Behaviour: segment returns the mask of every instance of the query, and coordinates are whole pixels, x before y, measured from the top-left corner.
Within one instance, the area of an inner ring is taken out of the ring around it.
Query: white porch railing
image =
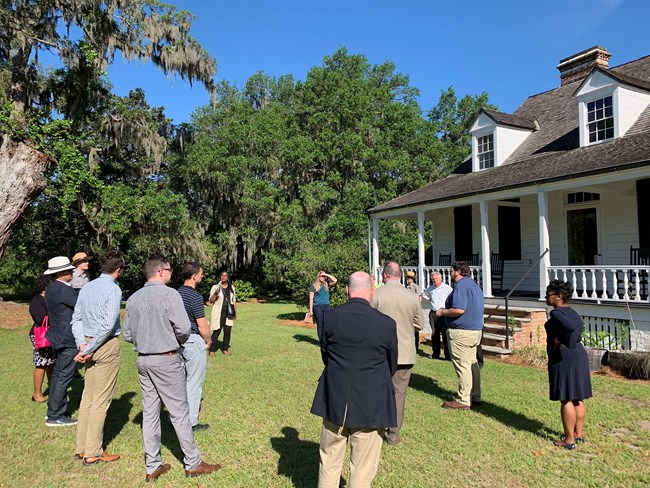
[[[571,283],[573,290],[573,298],[597,301],[619,301],[650,302],[648,291],[648,277],[650,273],[650,266],[627,266],[623,267],[597,266],[586,267],[550,266],[548,272],[550,280],[557,279]]]

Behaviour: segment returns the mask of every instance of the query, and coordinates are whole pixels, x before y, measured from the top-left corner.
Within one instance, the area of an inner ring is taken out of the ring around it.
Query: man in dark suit
[[[78,298],[79,290],[70,287],[74,268],[67,257],[59,256],[48,260],[48,268],[43,274],[53,275],[53,280],[46,289],[45,299],[49,315],[49,326],[46,337],[57,354],[57,359],[55,363],[49,388],[48,407],[46,421],[47,427],[60,427],[77,425],[77,421],[70,418],[67,413],[67,389],[74,375],[76,369],[75,356],[79,352],[73,335],[71,322],[74,308]]]
[[[373,292],[370,275],[363,272],[354,272],[349,279],[347,303],[325,313],[321,342],[321,353],[325,368],[320,378],[312,406],[311,413],[323,417],[323,422],[320,445],[319,488],[338,487],[348,439],[350,440],[350,473],[349,488],[370,487],[378,468],[384,430],[397,424],[395,397],[391,378],[397,367],[397,337],[395,321],[368,305]]]

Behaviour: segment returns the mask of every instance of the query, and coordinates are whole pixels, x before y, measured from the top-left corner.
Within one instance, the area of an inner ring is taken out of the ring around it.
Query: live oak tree
[[[21,216],[48,184],[48,169],[57,164],[56,180],[66,194],[62,197],[64,206],[76,203],[92,223],[97,226],[98,200],[87,203],[85,189],[96,198],[110,184],[98,178],[93,164],[107,164],[120,146],[147,154],[147,164],[122,160],[120,164],[138,166],[137,172],[154,174],[162,161],[167,144],[158,132],[160,126],[120,115],[117,101],[111,94],[106,68],[120,52],[127,60],[145,60],[151,62],[165,73],[178,75],[189,83],[200,82],[212,93],[214,87],[212,78],[216,72],[216,62],[189,33],[193,17],[187,12],[154,0],[17,0],[13,1],[2,0],[0,18],[0,256],[4,250],[11,232]],[[39,56],[57,60],[53,69],[45,70],[39,62]],[[121,159],[113,157],[113,163]]]
[[[289,292],[298,297],[306,297],[305,286],[323,267],[342,277],[367,266],[367,209],[451,173],[469,152],[468,140],[447,140],[445,132],[465,123],[488,100],[471,96],[458,101],[453,93],[444,96],[427,121],[416,100],[419,91],[410,85],[407,76],[397,72],[391,61],[372,66],[366,57],[341,48],[307,73],[304,82],[288,76],[275,78],[260,72],[252,76],[241,90],[225,82],[218,85],[215,105],[198,110],[187,128],[186,140],[190,141],[170,167],[170,180],[178,192],[186,196],[192,214],[204,222],[216,246],[219,264],[249,276],[257,285],[262,275],[274,291]],[[417,255],[415,231],[408,223],[383,222],[380,231],[381,247],[395,259],[407,261]],[[461,108],[475,111],[455,118]]]

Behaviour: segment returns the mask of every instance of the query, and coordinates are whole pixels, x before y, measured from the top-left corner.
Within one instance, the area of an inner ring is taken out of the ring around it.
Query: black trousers
[[[448,346],[446,330],[447,332],[447,325],[445,317],[436,317],[435,312],[431,310],[429,317],[432,333],[431,339],[432,345],[432,358],[440,358],[440,349],[441,335],[442,337],[442,341],[445,359],[449,359],[451,358]]]
[[[224,335],[221,350],[226,351],[229,349],[230,345],[231,334],[232,326],[222,326],[221,328],[212,332],[211,339],[211,345],[209,349],[210,352],[215,352],[217,349],[217,341],[219,337],[222,330],[224,331]]]

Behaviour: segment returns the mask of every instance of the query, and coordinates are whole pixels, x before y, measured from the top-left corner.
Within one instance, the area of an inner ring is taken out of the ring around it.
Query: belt
[[[176,354],[178,354],[178,350],[172,350],[174,351],[170,351],[159,353],[140,353],[137,355],[142,356],[172,356]]]

